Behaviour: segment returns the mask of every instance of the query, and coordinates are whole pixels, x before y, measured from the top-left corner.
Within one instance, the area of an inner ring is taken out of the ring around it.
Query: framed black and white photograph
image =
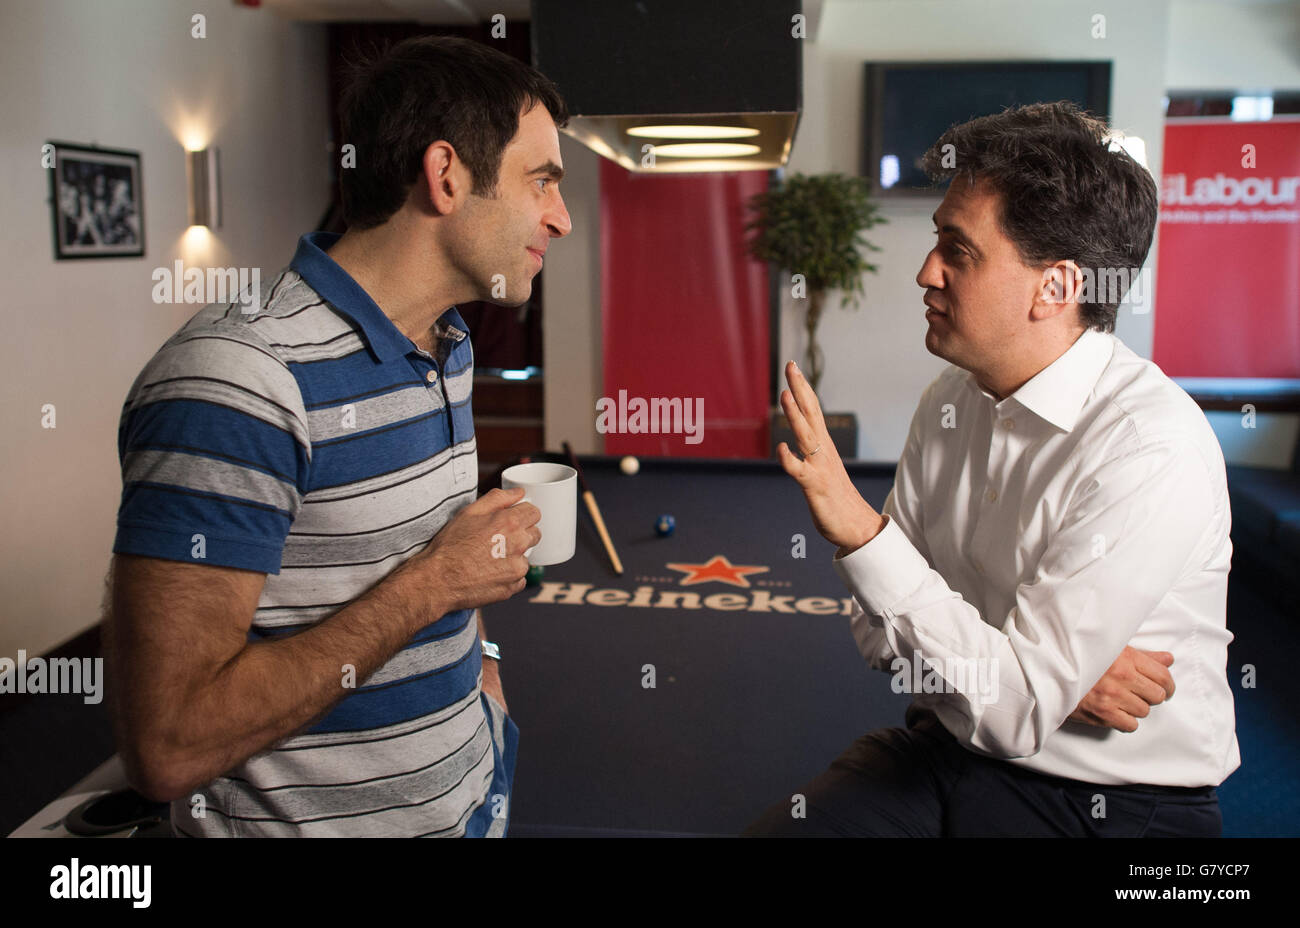
[[[140,153],[50,141],[54,148],[54,166],[49,172],[55,259],[110,257],[137,257],[144,255],[143,197]]]

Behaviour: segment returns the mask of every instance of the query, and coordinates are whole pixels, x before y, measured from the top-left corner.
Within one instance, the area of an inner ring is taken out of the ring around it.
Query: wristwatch
[[[499,662],[501,660],[500,649],[496,643],[485,640],[481,640],[481,648],[483,656]]]

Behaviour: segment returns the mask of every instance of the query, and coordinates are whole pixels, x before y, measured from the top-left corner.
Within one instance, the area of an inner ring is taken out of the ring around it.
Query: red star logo
[[[688,575],[680,581],[680,585],[686,586],[715,581],[745,588],[751,587],[745,575],[767,572],[770,568],[759,566],[749,566],[733,565],[725,556],[715,555],[706,564],[694,564],[670,563],[665,566]]]

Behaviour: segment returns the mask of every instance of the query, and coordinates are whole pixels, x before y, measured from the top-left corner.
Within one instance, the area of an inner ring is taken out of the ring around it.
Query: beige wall
[[[0,4],[0,86],[4,87],[4,118],[0,122],[0,213],[4,218],[0,263],[7,289],[7,326],[0,344],[0,382],[3,386],[0,504],[7,528],[0,537],[0,657],[40,653],[70,638],[97,621],[121,488],[116,442],[121,404],[142,363],[199,307],[152,303],[152,270],[181,259],[188,265],[261,267],[265,277],[289,261],[298,235],[314,226],[329,200],[324,27],[292,24],[265,10],[236,8],[229,0],[198,0],[185,4],[156,0],[43,0]],[[143,257],[54,262],[41,145],[50,139],[141,151],[147,254]],[[221,148],[225,224],[208,243],[186,238],[186,176],[182,137],[191,135]],[[206,15],[206,39],[191,38],[191,15]],[[41,428],[41,406],[55,404],[57,428]]]

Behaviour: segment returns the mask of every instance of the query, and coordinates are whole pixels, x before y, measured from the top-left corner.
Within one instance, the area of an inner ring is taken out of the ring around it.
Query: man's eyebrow
[[[949,223],[939,226],[937,212],[931,216],[933,223],[938,226],[940,231],[954,236],[973,250],[982,256],[981,250],[974,243],[968,234],[960,227],[954,224]]]
[[[539,175],[546,175],[558,183],[563,177],[565,172],[563,168],[552,161],[548,160],[541,165],[526,172],[526,176]]]

